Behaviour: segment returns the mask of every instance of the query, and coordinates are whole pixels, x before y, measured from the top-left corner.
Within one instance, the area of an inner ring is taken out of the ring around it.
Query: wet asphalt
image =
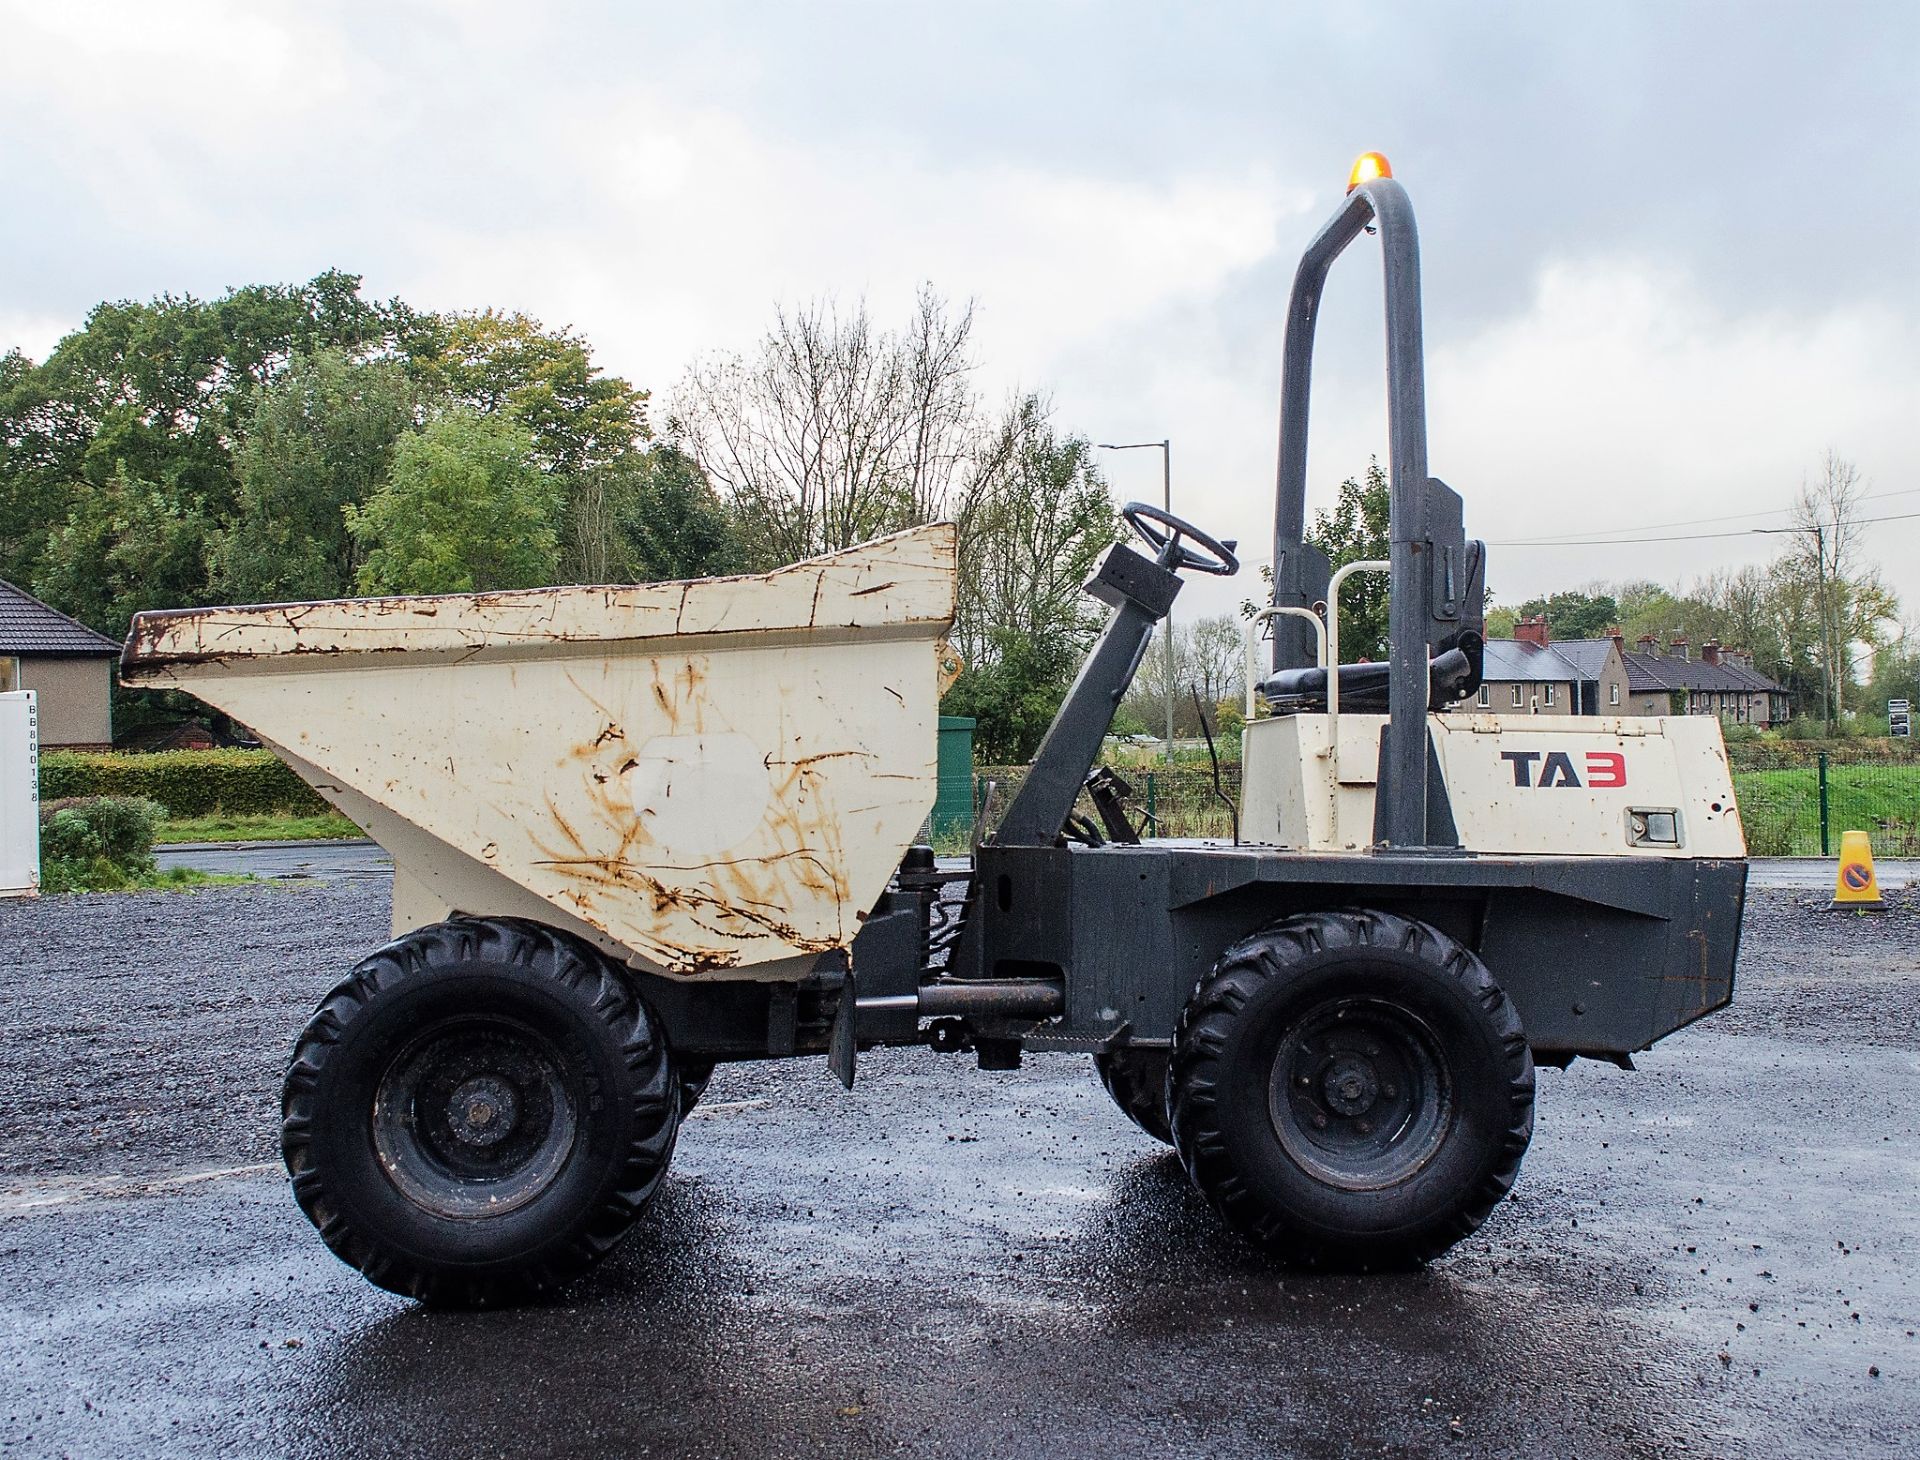
[[[1538,1132],[1516,1193],[1475,1237],[1419,1273],[1357,1278],[1280,1270],[1223,1232],[1166,1154],[1112,1109],[1084,1057],[1038,1055],[1016,1074],[981,1074],[960,1056],[866,1055],[857,1092],[843,1095],[819,1062],[722,1068],[687,1126],[661,1197],[610,1261],[546,1307],[479,1314],[433,1314],[371,1288],[327,1252],[294,1206],[277,1167],[274,1122],[282,1063],[305,1014],[339,972],[386,933],[383,878],[0,904],[0,1391],[0,1453],[29,1455],[544,1456],[1913,1456],[1920,1442],[1920,889],[1896,892],[1879,918],[1826,914],[1819,891],[1759,888],[1751,903],[1736,1005],[1642,1055],[1638,1074],[1587,1064],[1542,1074]]]

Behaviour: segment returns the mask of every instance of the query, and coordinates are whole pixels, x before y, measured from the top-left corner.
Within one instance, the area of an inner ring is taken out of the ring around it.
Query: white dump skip
[[[630,586],[586,587],[140,614],[122,660],[126,683],[183,688],[247,725],[395,857],[395,931],[463,913],[527,916],[585,932],[657,972],[776,977],[780,964],[848,946],[931,807],[936,787],[937,708],[955,603],[955,530],[936,523],[761,576]]]
[[[38,761],[37,701],[34,691],[0,692],[0,896],[22,896],[36,894],[39,886]]]

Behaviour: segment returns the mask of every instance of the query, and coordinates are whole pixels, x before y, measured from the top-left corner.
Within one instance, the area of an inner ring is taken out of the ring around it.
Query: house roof
[[[1483,647],[1483,680],[1505,682],[1524,681],[1578,683],[1585,677],[1553,647],[1544,647],[1527,641],[1488,639]]]
[[[1612,639],[1562,640],[1543,647],[1524,640],[1488,640],[1485,647],[1485,680],[1506,682],[1518,680],[1598,682],[1613,644]],[[1709,665],[1706,661],[1622,651],[1630,693],[1661,693],[1674,691],[1787,694],[1785,687],[1751,668],[1726,662]]]
[[[90,657],[118,656],[121,646],[11,584],[0,579],[0,654],[15,656]]]
[[[1725,663],[1711,664],[1698,660],[1627,652],[1624,656],[1627,665],[1630,692],[1671,691],[1750,693],[1761,692],[1786,693],[1785,687],[1754,670]]]
[[[1595,682],[1600,679],[1613,646],[1611,638],[1555,641],[1549,646],[1573,667],[1581,680]]]

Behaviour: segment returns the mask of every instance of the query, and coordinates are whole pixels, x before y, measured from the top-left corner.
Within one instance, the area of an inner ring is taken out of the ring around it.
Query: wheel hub
[[[1375,1190],[1407,1180],[1433,1159],[1454,1122],[1451,1084],[1438,1041],[1420,1017],[1397,1003],[1370,998],[1339,998],[1310,1009],[1289,1028],[1276,1049],[1269,1088],[1269,1116],[1283,1149],[1315,1177],[1343,1190]]]
[[[573,1152],[578,1128],[578,1096],[564,1077],[558,1052],[544,1036],[505,1018],[472,1017],[449,1021],[422,1034],[396,1058],[380,1082],[373,1109],[374,1144],[382,1166],[393,1184],[417,1205],[442,1217],[500,1216],[534,1200],[557,1180]]]
[[[519,1117],[519,1101],[511,1086],[497,1075],[487,1074],[468,1079],[456,1089],[448,1108],[448,1125],[455,1138],[465,1144],[480,1147],[491,1147],[512,1133]]]
[[[1322,1080],[1323,1099],[1331,1112],[1348,1117],[1360,1117],[1373,1107],[1379,1094],[1380,1082],[1370,1060],[1342,1055],[1330,1062]]]

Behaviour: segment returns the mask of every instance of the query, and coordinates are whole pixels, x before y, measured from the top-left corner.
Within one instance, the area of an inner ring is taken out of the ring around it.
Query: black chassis
[[[1330,856],[1220,843],[1149,841],[1134,845],[979,848],[970,867],[904,872],[867,918],[849,960],[832,956],[803,984],[642,980],[678,1048],[700,1059],[736,1060],[827,1053],[850,1084],[856,1048],[919,1044],[978,1053],[984,1067],[1011,1068],[1023,1049],[1110,1050],[1124,1045],[1167,1046],[1186,1001],[1227,947],[1294,912],[1350,907],[1385,909],[1430,924],[1477,952],[1515,1003],[1537,1061],[1561,1065],[1579,1055],[1618,1062],[1731,1001],[1747,874],[1744,861],[1614,857],[1437,856],[1385,851]],[[931,961],[942,917],[963,916],[966,928],[937,967]],[[964,903],[938,901],[946,886],[964,891]]]
[[[1016,1038],[1028,1046],[1103,1049],[1123,1043],[1166,1044],[1188,997],[1227,947],[1281,917],[1312,910],[1360,906],[1392,911],[1433,925],[1477,952],[1516,1004],[1536,1057],[1554,1064],[1577,1054],[1619,1060],[1730,1001],[1746,880],[1745,862],[1667,859],[1473,856],[1440,857],[1384,852],[1329,857],[1243,846],[1145,842],[1136,846],[981,849],[977,862],[984,972],[991,978],[1058,979],[1064,995],[1062,1015],[1047,1023],[979,1020],[982,1035]]]

